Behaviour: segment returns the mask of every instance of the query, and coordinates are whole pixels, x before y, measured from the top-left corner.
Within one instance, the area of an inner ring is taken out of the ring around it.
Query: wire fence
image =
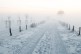
[[[76,27],[78,26],[73,25],[60,21],[59,21],[62,26],[66,26],[68,29],[69,30],[76,33],[78,37],[79,36],[81,35],[81,27]]]
[[[32,28],[33,27],[33,28],[39,25],[45,23],[45,20],[39,21],[39,22],[32,22],[33,20],[31,19],[30,20],[26,17],[26,19],[25,20],[23,20],[19,17],[19,19],[18,20],[11,20],[11,17],[8,17],[8,19],[3,21],[3,23],[5,26],[3,27],[3,25],[2,26],[3,28],[0,30],[0,36],[5,36],[6,35],[6,36],[13,36],[15,34],[19,33],[19,32],[21,32],[30,28],[28,28],[30,26]],[[28,21],[31,21],[31,22],[28,22]],[[24,21],[23,23],[22,21]],[[31,20],[32,20],[32,21]]]

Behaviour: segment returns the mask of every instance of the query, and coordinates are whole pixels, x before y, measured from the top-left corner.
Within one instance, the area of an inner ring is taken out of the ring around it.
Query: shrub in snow
[[[41,21],[40,24],[46,23],[45,22],[45,21]]]
[[[36,27],[37,26],[36,23],[33,23],[29,26],[32,28]]]

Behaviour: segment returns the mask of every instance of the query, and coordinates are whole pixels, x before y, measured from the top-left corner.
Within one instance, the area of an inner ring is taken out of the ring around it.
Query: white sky
[[[36,12],[40,12],[38,13],[43,12],[48,13],[48,12],[52,13],[61,9],[67,12],[76,12],[81,13],[81,0],[0,0],[0,12],[3,13],[7,13],[11,12],[9,13],[22,12],[33,12],[31,13]]]

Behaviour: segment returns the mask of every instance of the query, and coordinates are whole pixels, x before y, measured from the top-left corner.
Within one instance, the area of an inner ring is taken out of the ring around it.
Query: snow
[[[12,32],[13,30],[13,36],[9,36],[8,28],[6,29],[1,30],[0,33],[0,54],[81,54],[81,36],[77,36],[76,32],[69,31],[68,29],[60,24],[59,24],[57,20],[52,19],[52,20],[47,21],[43,23],[42,22],[38,23],[37,22],[37,26],[33,28],[30,28],[29,24],[28,23],[28,28],[29,29],[25,30],[23,25],[22,24],[23,28],[22,26],[23,31],[21,32],[18,31],[18,27],[13,27]]]
[[[64,41],[64,43],[66,46],[66,48],[69,54],[81,54],[81,34],[79,37],[75,31],[73,32],[70,30],[69,30],[65,27],[59,25],[58,29],[59,29],[60,32],[59,32],[63,41]]]

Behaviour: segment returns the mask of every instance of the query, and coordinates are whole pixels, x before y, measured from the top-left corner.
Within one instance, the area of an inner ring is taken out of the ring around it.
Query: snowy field
[[[63,26],[59,26],[58,28],[60,32],[59,32],[61,37],[64,42],[64,43],[66,46],[66,48],[69,54],[81,54],[81,34],[79,37],[76,32],[72,32],[72,30],[68,30],[65,26],[63,29]]]
[[[28,22],[27,20],[28,29],[26,31],[25,26],[25,20],[26,16],[22,15],[21,17],[20,15],[22,22],[22,26],[21,24],[22,28],[22,32],[19,32],[19,26],[18,22],[17,22],[19,18],[17,16],[13,15],[11,19],[12,23],[11,27],[12,29],[12,36],[9,35],[9,30],[8,26],[10,25],[6,25],[6,20],[8,20],[7,16],[0,16],[0,54],[81,54],[81,36],[77,36],[76,32],[73,32],[66,27],[61,25],[57,20],[52,19],[48,19],[48,22],[47,19],[45,17],[41,17],[41,19],[40,20],[36,18],[39,18],[37,17],[33,17],[35,18],[29,17],[27,18]],[[33,23],[36,23],[37,26],[33,28],[32,28],[29,26]],[[43,23],[41,23],[41,21],[46,21]]]

